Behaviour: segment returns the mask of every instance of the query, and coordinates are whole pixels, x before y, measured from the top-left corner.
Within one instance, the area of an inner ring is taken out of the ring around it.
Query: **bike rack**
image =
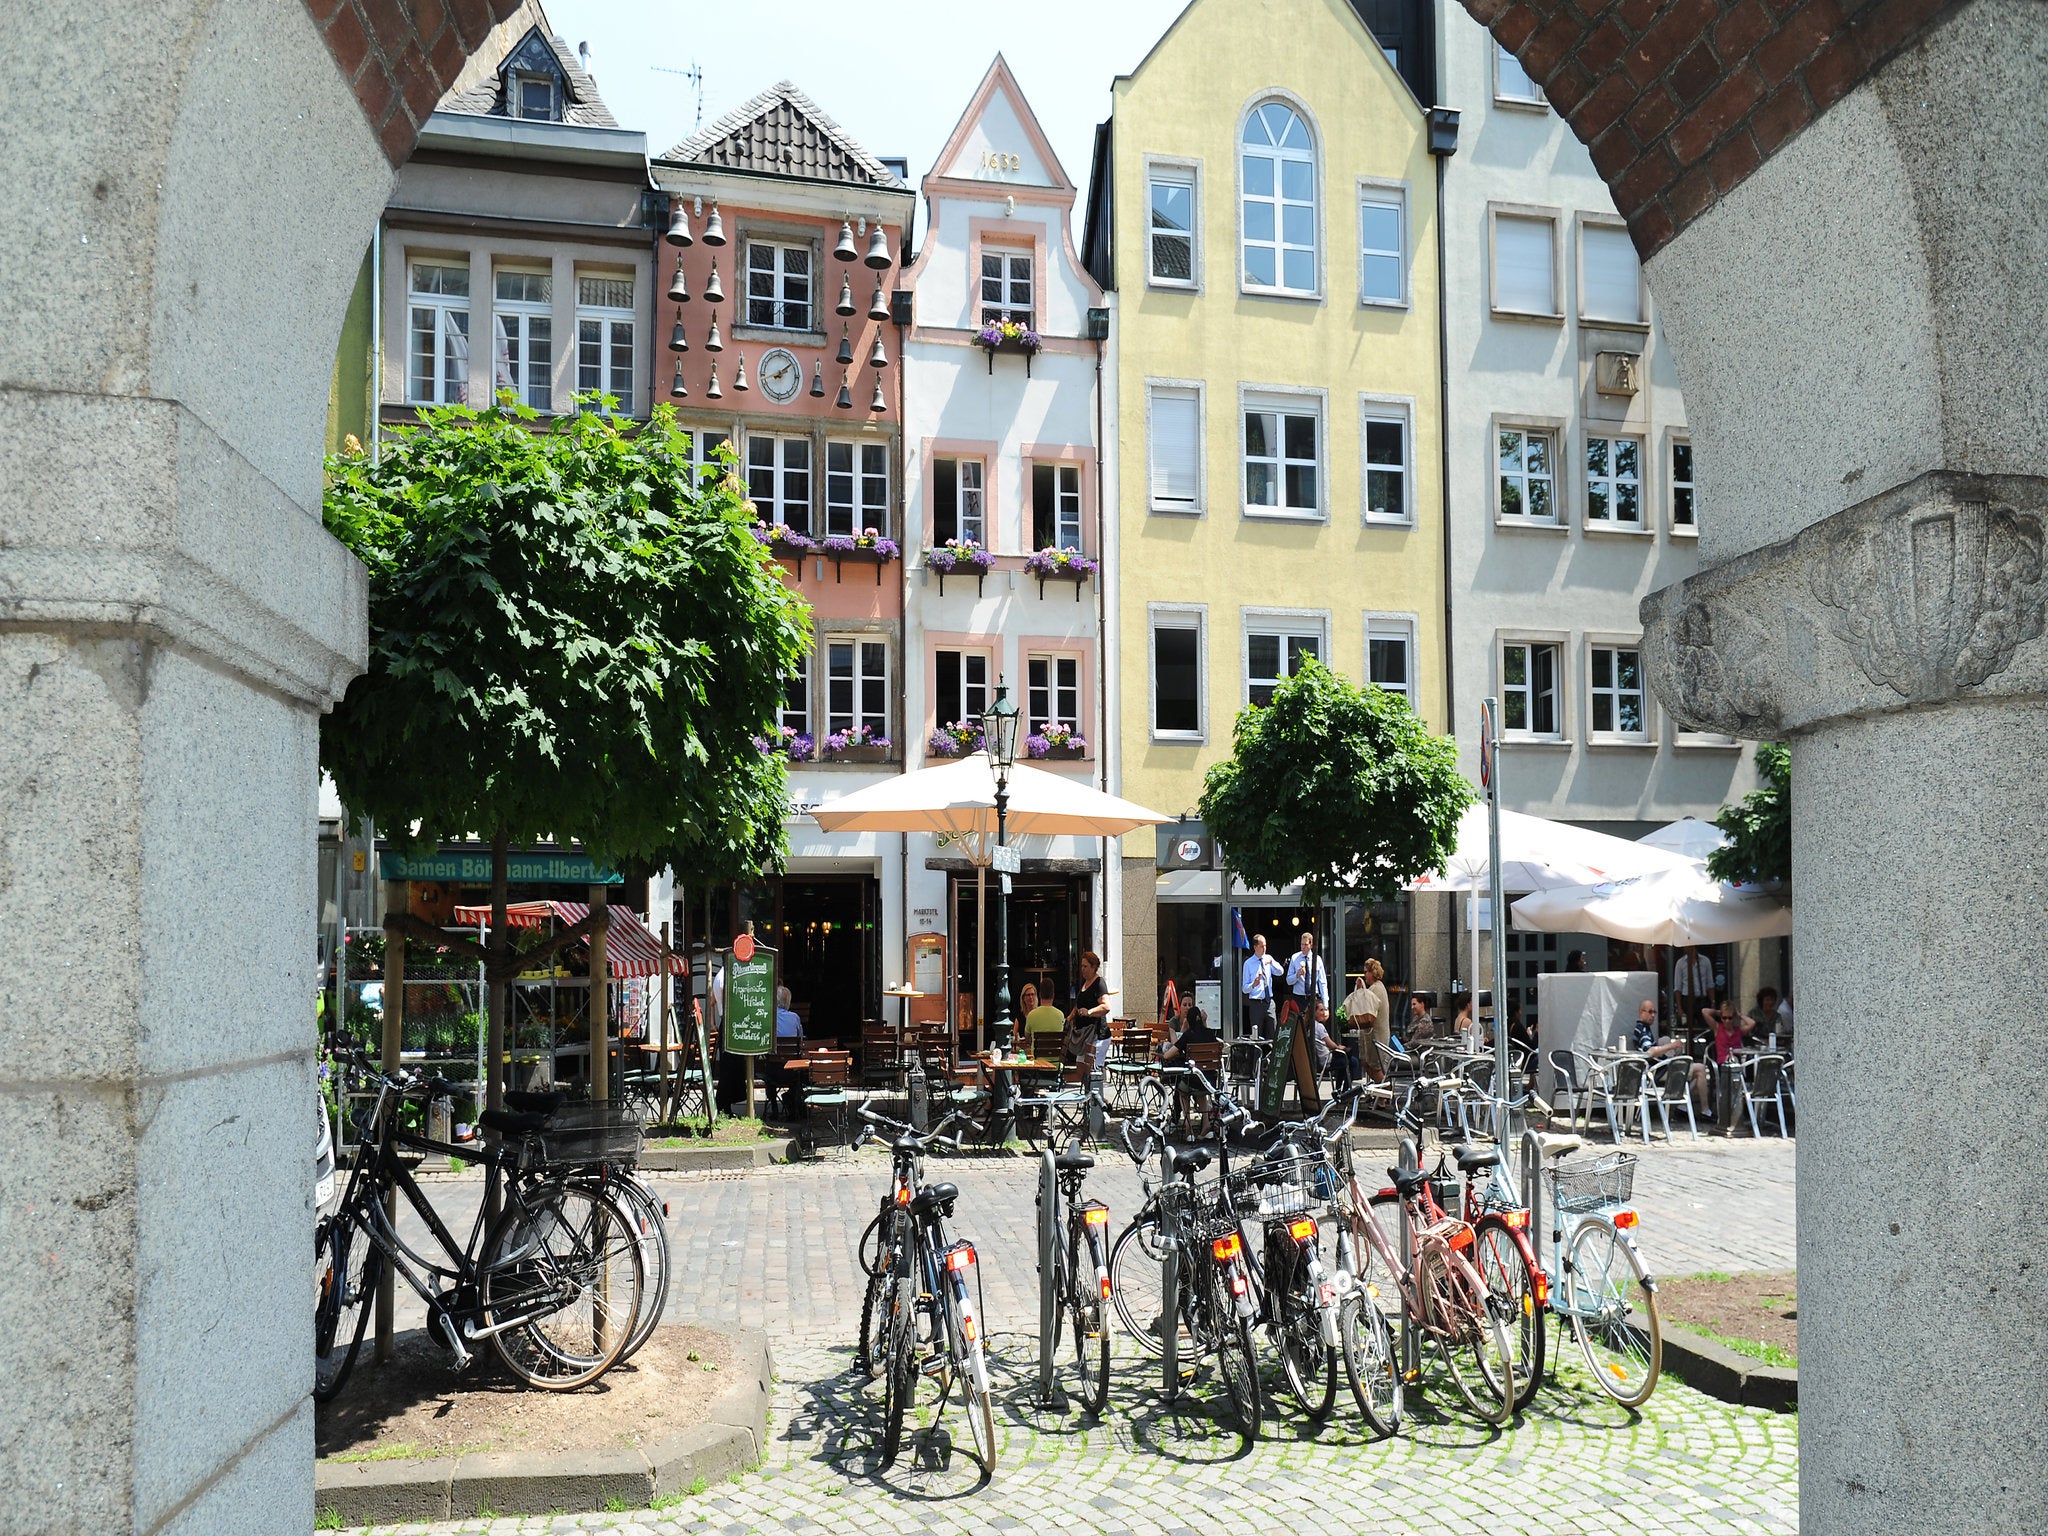
[[[1167,1407],[1171,1408],[1178,1399],[1180,1384],[1178,1357],[1179,1314],[1178,1305],[1179,1273],[1179,1245],[1177,1241],[1166,1243],[1162,1274],[1162,1389]]]
[[[1522,1197],[1529,1214],[1528,1236],[1540,1269],[1545,1261],[1543,1250],[1544,1234],[1542,1185],[1541,1181],[1542,1151],[1539,1137],[1532,1128],[1523,1131],[1520,1141]]]
[[[1404,1278],[1398,1285],[1405,1285],[1405,1277],[1414,1273],[1414,1240],[1408,1200],[1399,1200],[1399,1251]],[[1405,1304],[1402,1308],[1401,1346],[1403,1378],[1420,1369],[1420,1341],[1409,1319]],[[1398,1165],[1404,1174],[1418,1172],[1420,1168],[1420,1153],[1416,1142],[1404,1134],[1399,1141]]]
[[[1041,1156],[1038,1207],[1039,1344],[1037,1405],[1048,1408],[1065,1407],[1055,1386],[1054,1331],[1060,1299],[1056,1293],[1059,1190],[1054,1150],[1049,1145]]]

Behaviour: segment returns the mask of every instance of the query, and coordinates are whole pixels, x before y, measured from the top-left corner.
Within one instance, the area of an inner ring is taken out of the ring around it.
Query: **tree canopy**
[[[1780,743],[1759,743],[1754,754],[1761,784],[1738,804],[1723,806],[1713,823],[1726,834],[1729,842],[1709,855],[1707,869],[1715,880],[1733,883],[1791,882],[1790,800],[1790,759],[1788,746]]]
[[[785,685],[809,647],[808,608],[781,581],[751,530],[752,516],[732,475],[692,475],[688,438],[664,404],[644,426],[587,408],[540,426],[533,410],[506,402],[484,409],[456,406],[424,411],[420,428],[394,432],[377,463],[358,453],[330,458],[325,524],[369,569],[370,666],[321,725],[321,759],[346,804],[404,842],[427,843],[454,836],[581,842],[601,863],[675,867],[701,879],[737,878],[781,860],[787,763],[754,741],[773,732]]]
[[[1231,870],[1251,885],[1277,888],[1301,880],[1311,903],[1334,891],[1387,900],[1405,882],[1441,866],[1455,848],[1458,820],[1476,793],[1457,771],[1455,744],[1430,734],[1403,696],[1369,685],[1355,686],[1312,659],[1276,689],[1269,706],[1247,706],[1236,719],[1233,758],[1209,768],[1200,804],[1202,819],[1225,850]]]

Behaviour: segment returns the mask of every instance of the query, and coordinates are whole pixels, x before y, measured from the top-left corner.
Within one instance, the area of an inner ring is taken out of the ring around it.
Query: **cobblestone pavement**
[[[656,1177],[671,1206],[676,1273],[668,1321],[756,1325],[769,1331],[778,1379],[766,1465],[655,1512],[464,1521],[376,1530],[416,1536],[602,1529],[619,1536],[885,1530],[912,1535],[1066,1530],[1160,1536],[1221,1532],[1602,1534],[1797,1531],[1797,1419],[1726,1406],[1667,1378],[1639,1416],[1598,1395],[1572,1354],[1529,1411],[1501,1433],[1480,1426],[1429,1371],[1399,1437],[1372,1443],[1340,1411],[1317,1432],[1282,1402],[1253,1451],[1206,1415],[1212,1385],[1202,1376],[1176,1412],[1164,1411],[1156,1380],[1121,1339],[1110,1412],[1101,1423],[1035,1408],[1034,1166],[1026,1157],[969,1157],[936,1161],[931,1175],[961,1185],[957,1230],[978,1242],[998,1397],[999,1464],[993,1485],[982,1486],[971,1456],[950,1454],[958,1408],[930,1423],[930,1387],[919,1398],[929,1433],[886,1474],[873,1465],[881,1395],[850,1371],[862,1288],[853,1246],[887,1176],[886,1160],[876,1153],[748,1174]],[[1683,1140],[1648,1151],[1636,1179],[1644,1249],[1658,1273],[1793,1267],[1793,1144]],[[1089,1185],[1121,1221],[1140,1198],[1127,1162],[1107,1157]],[[475,1180],[437,1181],[436,1202],[459,1210],[474,1201]]]

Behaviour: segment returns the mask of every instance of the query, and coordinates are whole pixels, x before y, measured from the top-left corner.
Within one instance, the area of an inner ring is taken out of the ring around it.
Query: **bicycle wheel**
[[[1449,1375],[1467,1406],[1487,1423],[1504,1424],[1513,1412],[1519,1386],[1513,1374],[1511,1348],[1500,1316],[1493,1310],[1484,1282],[1463,1255],[1435,1245],[1424,1257],[1425,1294],[1435,1328],[1434,1335]],[[1471,1362],[1461,1364],[1461,1356],[1470,1349]]]
[[[352,1368],[362,1340],[383,1269],[383,1255],[347,1209],[319,1221],[315,1241],[315,1378],[313,1395],[316,1402],[331,1402],[339,1393]]]
[[[1073,1338],[1073,1351],[1080,1401],[1087,1412],[1100,1414],[1106,1405],[1110,1362],[1110,1341],[1105,1309],[1094,1271],[1094,1260],[1082,1240],[1082,1233],[1077,1226],[1069,1232],[1067,1305]]]
[[[554,1391],[572,1390],[594,1381],[616,1362],[632,1335],[644,1293],[644,1269],[632,1219],[602,1190],[586,1185],[563,1184],[518,1189],[485,1248],[478,1293],[487,1324],[513,1323],[490,1336],[505,1367],[531,1387]]]
[[[944,1286],[946,1298],[946,1323],[955,1376],[959,1382],[963,1408],[967,1416],[974,1453],[987,1479],[992,1480],[995,1472],[996,1445],[992,1409],[992,1395],[987,1384],[986,1366],[980,1340],[967,1338],[964,1316],[948,1281]]]
[[[642,1347],[658,1325],[664,1311],[670,1283],[670,1255],[661,1202],[635,1175],[627,1174],[615,1179],[608,1187],[634,1225],[643,1268],[643,1297],[631,1334],[616,1363],[623,1363]]]
[[[1361,1291],[1356,1291],[1344,1301],[1339,1316],[1340,1347],[1350,1388],[1362,1416],[1374,1434],[1385,1438],[1397,1432],[1403,1415],[1402,1388],[1394,1339],[1385,1314]]]
[[[1280,1295],[1279,1351],[1290,1391],[1308,1418],[1319,1423],[1328,1416],[1334,1404],[1338,1363],[1337,1351],[1323,1344],[1319,1316],[1312,1292],[1305,1298],[1300,1288],[1291,1288]]]
[[[884,1467],[892,1465],[900,1451],[905,1417],[915,1393],[917,1381],[916,1334],[912,1313],[914,1301],[909,1280],[901,1274],[891,1277],[887,1285],[887,1364],[884,1405],[884,1430],[880,1461]]]
[[[1497,1216],[1486,1216],[1477,1225],[1473,1263],[1490,1294],[1506,1309],[1506,1322],[1516,1379],[1520,1389],[1515,1407],[1526,1407],[1534,1398],[1546,1360],[1545,1317],[1547,1307],[1538,1303],[1534,1261],[1526,1255],[1514,1232]]]
[[[1634,1249],[1607,1219],[1595,1216],[1583,1220],[1572,1236],[1564,1265],[1572,1325],[1585,1361],[1602,1389],[1623,1406],[1638,1407],[1652,1395],[1661,1370],[1661,1327],[1655,1293]]]
[[[1211,1319],[1217,1329],[1219,1370],[1242,1440],[1248,1445],[1258,1442],[1263,1414],[1263,1395],[1251,1320],[1237,1317],[1220,1269],[1210,1266],[1210,1299]]]
[[[1141,1214],[1121,1232],[1111,1252],[1110,1270],[1113,1307],[1123,1327],[1140,1348],[1155,1359],[1164,1353],[1165,1308],[1163,1278],[1164,1242],[1155,1216]]]
[[[893,1234],[885,1243],[880,1236],[883,1225],[879,1214],[870,1224],[869,1232],[876,1234],[873,1264],[869,1264],[865,1251],[868,1238],[863,1236],[863,1265],[867,1273],[862,1309],[857,1367],[870,1381],[880,1377],[888,1360],[891,1283],[895,1267],[896,1244]]]

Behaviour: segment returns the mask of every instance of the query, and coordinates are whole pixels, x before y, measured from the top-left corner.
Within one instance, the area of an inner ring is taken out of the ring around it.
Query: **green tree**
[[[1709,856],[1707,868],[1716,880],[1733,883],[1790,882],[1792,874],[1790,828],[1790,749],[1782,743],[1759,743],[1754,756],[1761,784],[1738,804],[1723,806],[1713,823],[1727,835],[1728,842]]]
[[[678,868],[699,879],[730,879],[781,862],[787,762],[754,741],[773,731],[785,684],[809,647],[809,617],[751,532],[752,509],[731,473],[695,482],[686,437],[665,404],[642,426],[587,408],[539,427],[536,412],[508,402],[481,410],[460,406],[424,411],[420,428],[394,433],[376,464],[357,452],[330,458],[325,522],[369,570],[369,666],[321,726],[321,759],[347,806],[414,847],[468,834],[493,845],[493,920],[488,949],[451,941],[417,920],[395,927],[484,960],[491,985],[490,1059],[502,1049],[504,982],[519,968],[581,935],[576,930],[517,955],[502,917],[508,847],[537,840],[580,841],[597,861],[617,866]]]
[[[1440,866],[1455,848],[1458,819],[1475,800],[1474,788],[1457,773],[1455,743],[1430,733],[1402,696],[1371,685],[1356,686],[1312,660],[1277,688],[1268,707],[1248,706],[1237,715],[1232,759],[1209,768],[1199,806],[1201,817],[1222,845],[1232,871],[1253,886],[1281,887],[1300,879],[1311,903],[1334,891],[1387,900],[1403,883]]]

